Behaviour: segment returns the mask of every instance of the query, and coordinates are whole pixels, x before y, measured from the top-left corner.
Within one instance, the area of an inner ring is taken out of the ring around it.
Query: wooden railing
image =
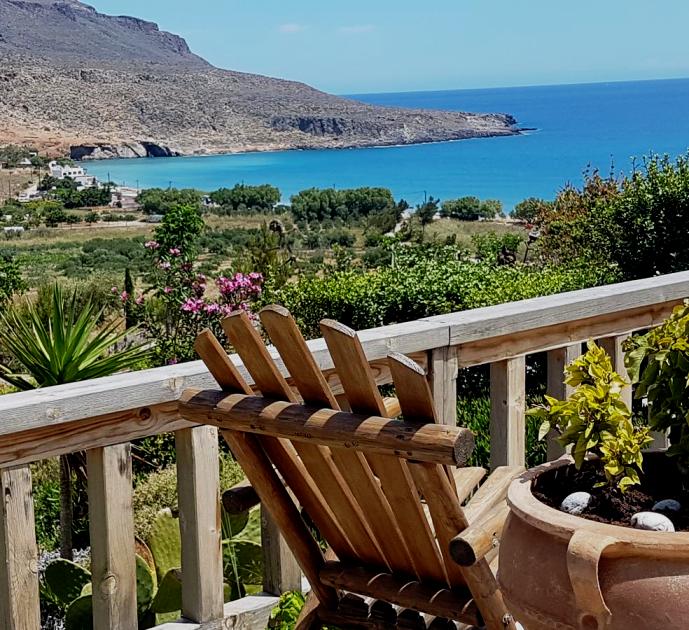
[[[167,432],[175,432],[182,545],[183,615],[189,622],[178,627],[187,629],[224,617],[237,617],[230,625],[262,628],[278,593],[300,586],[300,574],[270,519],[263,517],[266,594],[223,604],[218,501],[217,433],[213,428],[195,425],[179,415],[177,400],[186,387],[216,387],[201,361],[0,397],[0,605],[0,627],[11,630],[39,628],[37,556],[29,462],[81,450],[87,451],[89,511],[95,628],[136,628],[136,605],[130,440]],[[391,350],[407,354],[426,367],[441,422],[456,423],[456,380],[459,369],[490,363],[491,399],[491,466],[525,463],[525,355],[548,351],[548,391],[556,397],[567,394],[561,378],[564,365],[581,351],[581,342],[598,337],[612,356],[616,369],[623,371],[621,344],[626,334],[658,324],[676,304],[689,297],[689,271],[675,274],[444,315],[363,331],[359,334],[379,385],[391,382],[385,357]],[[341,393],[325,344],[320,338],[308,344],[336,393]],[[552,443],[548,454],[559,454]],[[244,371],[237,357],[231,358]]]

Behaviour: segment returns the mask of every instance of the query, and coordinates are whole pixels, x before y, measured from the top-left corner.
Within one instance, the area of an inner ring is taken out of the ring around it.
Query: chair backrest
[[[336,322],[325,319],[320,326],[351,412],[343,412],[287,309],[273,305],[260,312],[260,319],[290,376],[283,376],[252,322],[243,311],[224,320],[222,327],[262,396],[257,396],[229,359],[221,345],[208,330],[199,336],[195,348],[224,392],[186,391],[182,405],[183,414],[191,419],[218,425],[265,506],[270,510],[320,600],[332,603],[335,592],[320,579],[325,560],[285,486],[289,489],[342,563],[398,574],[445,588],[460,588],[482,578],[470,576],[449,558],[449,541],[468,525],[446,468],[464,465],[473,445],[473,435],[467,429],[437,425],[432,397],[422,368],[401,354],[389,355],[389,365],[404,420],[386,418],[386,407],[355,332]]]

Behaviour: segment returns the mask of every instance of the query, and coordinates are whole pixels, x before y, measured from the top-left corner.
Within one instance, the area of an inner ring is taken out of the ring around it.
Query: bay
[[[527,196],[551,198],[568,182],[580,184],[584,170],[598,168],[606,175],[611,170],[630,172],[633,156],[639,164],[642,156],[651,152],[676,156],[689,148],[689,79],[669,80],[466,90],[433,91],[354,95],[359,99],[372,104],[478,112],[506,112],[515,116],[521,127],[535,128],[521,136],[378,148],[294,151],[93,162],[86,164],[89,173],[129,186],[195,188],[208,191],[242,182],[249,184],[269,183],[280,187],[284,201],[297,191],[311,187],[385,186],[397,196],[416,204],[429,194],[444,199],[467,195],[500,199],[508,209]]]

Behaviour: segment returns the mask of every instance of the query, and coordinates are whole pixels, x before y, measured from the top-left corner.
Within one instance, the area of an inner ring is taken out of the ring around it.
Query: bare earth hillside
[[[28,143],[53,153],[68,153],[77,158],[127,157],[320,147],[346,147],[413,143],[518,133],[513,118],[505,114],[477,114],[377,107],[324,93],[301,83],[218,69],[192,53],[182,38],[159,30],[156,24],[130,17],[107,16],[76,0],[0,0],[0,143]]]

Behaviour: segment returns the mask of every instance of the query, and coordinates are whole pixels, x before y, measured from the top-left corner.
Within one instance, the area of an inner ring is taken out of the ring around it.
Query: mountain
[[[69,153],[79,159],[210,153],[256,150],[387,145],[516,134],[515,120],[507,114],[477,114],[380,107],[324,93],[305,84],[217,68],[191,52],[183,38],[160,30],[156,24],[132,17],[104,15],[78,0],[0,0],[0,144],[13,143],[29,144],[55,154]]]

